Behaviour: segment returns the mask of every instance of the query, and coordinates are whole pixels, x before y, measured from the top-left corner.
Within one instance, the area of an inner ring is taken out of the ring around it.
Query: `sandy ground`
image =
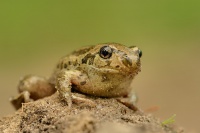
[[[163,126],[160,120],[147,113],[135,112],[117,101],[117,100],[113,98],[109,99],[84,96],[92,102],[86,103],[74,102],[70,109],[64,102],[60,100],[58,95],[56,92],[54,95],[38,100],[34,102],[23,104],[22,108],[18,110],[13,114],[4,117],[0,119],[0,131],[7,133],[15,132],[32,133],[48,132],[63,133],[108,133],[112,132],[119,133],[153,133],[157,132],[162,133],[184,133],[183,129],[173,125],[167,125]],[[75,95],[81,95],[79,94],[75,93]]]

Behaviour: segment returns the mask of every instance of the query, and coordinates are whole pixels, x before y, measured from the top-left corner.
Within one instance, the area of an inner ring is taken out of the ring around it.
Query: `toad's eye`
[[[139,54],[140,59],[142,56],[142,51],[140,49],[138,52]]]
[[[100,50],[99,54],[100,56],[101,57],[105,59],[107,59],[111,57],[112,55],[112,49],[108,46],[103,46]]]

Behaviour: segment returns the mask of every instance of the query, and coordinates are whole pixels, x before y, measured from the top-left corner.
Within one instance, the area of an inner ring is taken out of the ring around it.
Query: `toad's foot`
[[[83,95],[78,95],[78,96],[73,94],[72,97],[72,102],[76,104],[88,105],[92,107],[95,107],[96,105],[97,104],[93,101],[89,99],[88,99]]]
[[[10,98],[10,101],[15,108],[18,109],[22,106],[22,103],[25,103],[33,101],[39,99],[44,98],[44,97],[52,95],[56,90],[54,87],[54,85],[50,84],[48,80],[46,78],[32,75],[28,75],[24,77],[20,80],[20,81],[18,85],[18,90],[20,94],[16,97]]]
[[[26,103],[29,102],[34,101],[34,100],[30,98],[30,93],[28,91],[24,91],[21,93],[16,97],[12,97],[9,99],[12,104],[15,108],[16,110],[20,108],[21,108],[22,104],[22,103]]]
[[[130,102],[128,98],[117,98],[117,101],[123,104],[129,108],[135,111],[138,111],[138,108],[134,103]]]
[[[133,92],[127,97],[117,98],[117,101],[123,104],[129,108],[139,113],[140,114],[142,114],[144,112],[136,106],[137,100],[138,100],[137,95]]]
[[[95,107],[96,105],[96,103],[89,99],[88,99],[83,95],[79,95],[72,93],[71,92],[69,96],[69,93],[66,93],[63,95],[62,96],[60,92],[59,95],[62,101],[63,101],[67,104],[70,109],[72,105],[72,103],[75,104],[86,106],[89,105],[87,106]]]

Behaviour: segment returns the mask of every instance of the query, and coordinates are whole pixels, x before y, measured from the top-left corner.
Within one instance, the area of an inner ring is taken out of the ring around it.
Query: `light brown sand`
[[[116,99],[111,99],[88,97],[86,97],[96,104],[82,103],[73,103],[72,107],[70,108],[63,102],[59,99],[57,92],[54,95],[38,100],[34,102],[23,104],[22,108],[20,109],[14,114],[4,117],[0,119],[0,131],[7,133],[19,132],[28,133],[39,133],[43,132],[64,133],[117,133],[181,133],[185,132],[181,129],[171,125],[169,126],[162,126],[160,121],[149,114],[135,112],[117,101]]]

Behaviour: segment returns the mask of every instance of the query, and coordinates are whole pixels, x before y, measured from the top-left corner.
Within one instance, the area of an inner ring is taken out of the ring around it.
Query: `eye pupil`
[[[102,52],[103,57],[104,56],[107,56],[109,54],[107,50],[106,52],[105,48]]]
[[[112,49],[108,46],[103,46],[100,50],[100,57],[101,57],[105,59],[107,59],[111,57],[112,55]]]

